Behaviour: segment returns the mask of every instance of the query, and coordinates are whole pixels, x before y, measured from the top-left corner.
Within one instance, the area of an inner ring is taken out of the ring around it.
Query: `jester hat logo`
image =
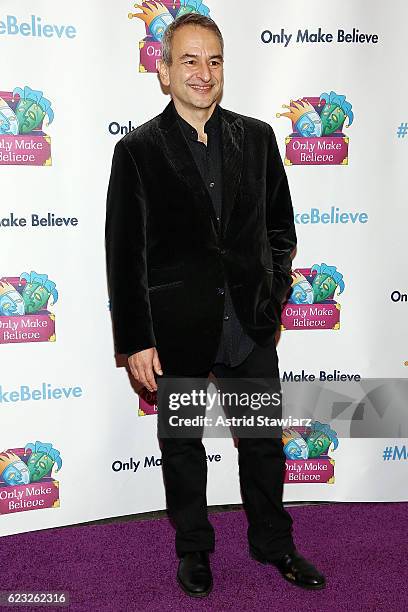
[[[45,98],[42,91],[25,86],[24,88],[17,87],[11,92],[0,92],[0,141],[6,153],[1,153],[0,164],[9,165],[51,165],[51,157],[50,138],[42,130],[50,125],[54,119],[54,113],[49,100]]]
[[[282,312],[282,330],[291,329],[331,329],[338,330],[340,326],[340,305],[337,301],[337,297],[344,291],[345,285],[342,273],[334,266],[323,263],[314,265],[310,268],[297,269],[292,272],[292,289],[287,303]]]
[[[346,96],[332,91],[321,93],[318,98],[314,97],[302,98],[298,100],[291,100],[289,105],[284,104],[282,108],[289,109],[285,112],[277,113],[277,118],[286,117],[292,121],[292,132],[286,139],[286,152],[285,165],[306,165],[310,164],[327,165],[348,165],[348,150],[349,138],[342,131],[352,125],[354,118],[351,103],[346,100]]]
[[[13,285],[6,280],[0,280],[0,316],[12,316],[16,315],[21,316],[27,314],[35,314],[47,307],[49,299],[52,298],[52,305],[56,303],[58,299],[58,293],[55,282],[51,281],[46,274],[39,274],[32,270],[30,273],[24,272],[20,275],[18,287],[20,291]],[[25,284],[21,283],[24,279]]]
[[[0,343],[25,342],[34,342],[55,341],[55,315],[48,311],[48,307],[56,304],[59,296],[55,282],[48,278],[48,274],[39,274],[34,271],[24,272],[18,277],[4,277],[0,279],[0,319],[4,318],[0,327]],[[35,331],[27,331],[27,329]]]
[[[321,484],[334,484],[334,471],[335,461],[329,456],[330,446],[332,451],[336,450],[339,444],[337,433],[326,424],[315,421],[307,428],[285,428],[282,433],[283,449],[286,456],[286,464],[285,483],[293,482],[304,483],[317,482]]]
[[[0,479],[8,486],[27,484],[33,482],[39,482],[45,477],[51,475],[51,470],[55,467],[57,472],[61,468],[62,462],[59,451],[55,449],[51,443],[45,443],[38,441],[34,443],[27,443],[24,449],[24,454],[25,460],[14,452],[11,451],[0,453]]]
[[[308,280],[302,273],[294,271],[292,275],[292,291],[288,301],[297,304],[305,304],[322,303],[329,298],[334,296],[336,290],[340,295],[345,287],[343,276],[335,266],[329,266],[324,263],[320,264],[314,264],[310,270],[312,279]]]
[[[284,451],[288,459],[305,460],[309,458],[316,458],[327,454],[331,445],[333,445],[332,450],[336,450],[338,446],[338,442],[337,433],[326,424],[315,421],[307,431],[302,434],[296,430],[291,428],[287,428],[283,430],[282,438],[284,446]]]
[[[127,15],[129,19],[137,18],[144,22],[145,26],[145,38],[139,42],[140,56],[139,71],[144,73],[149,72],[157,72],[157,63],[161,56],[161,43],[166,29],[173,21],[184,14],[193,13],[198,13],[209,17],[210,9],[200,0],[146,0],[140,4],[135,4],[134,7],[142,11],[135,13],[131,12]]]
[[[24,448],[13,448],[0,453],[0,515],[43,508],[56,508],[60,506],[59,493],[60,484],[53,476],[59,472],[62,466],[61,453],[50,443],[38,441],[26,444]],[[36,485],[37,483],[44,484],[39,487],[26,487],[30,484]]]

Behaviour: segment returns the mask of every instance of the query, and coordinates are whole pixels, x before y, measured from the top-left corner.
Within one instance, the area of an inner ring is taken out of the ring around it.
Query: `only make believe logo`
[[[310,268],[297,269],[292,272],[292,290],[288,302],[282,311],[282,330],[305,329],[329,329],[338,330],[340,326],[340,305],[335,298],[335,293],[341,294],[345,287],[343,276],[336,267],[323,263],[314,265]]]
[[[142,416],[151,415],[157,414],[157,392],[149,392],[146,388],[142,388],[142,389],[139,393],[139,403],[138,416]]]
[[[338,446],[338,440],[336,432],[331,429],[329,425],[314,421],[309,428],[299,428],[301,427],[283,429],[283,438],[284,450],[286,457],[286,462],[285,483],[309,483],[334,484],[334,468],[335,462],[328,454],[331,444],[333,452]]]
[[[348,152],[349,138],[343,132],[347,119],[348,127],[352,124],[354,117],[351,104],[347,101],[345,96],[332,91],[328,93],[323,93],[318,97],[309,97],[290,102],[290,105],[282,105],[289,110],[284,113],[277,113],[277,117],[288,117],[292,123],[292,132],[285,140],[286,147],[285,164],[289,166],[294,165],[348,165]]]
[[[63,25],[44,23],[41,16],[34,15],[32,14],[28,21],[22,21],[15,15],[0,15],[0,35],[9,36],[18,36],[40,38],[72,39],[76,37],[77,31],[73,25]]]
[[[148,0],[136,5],[135,3],[134,7],[142,9],[143,13],[128,13],[128,19],[138,18],[143,21],[145,25],[146,35],[139,43],[140,55],[139,72],[146,73],[153,73],[157,72],[157,63],[161,58],[161,42],[165,31],[170,24],[177,18],[188,13],[198,13],[209,17],[210,12],[209,8],[203,4],[203,0],[164,0],[160,1]]]
[[[59,471],[62,465],[60,452],[54,448],[52,444],[37,441],[33,443],[27,443],[24,448],[13,448],[0,453],[0,515],[23,511],[47,508],[55,508],[60,506],[59,493],[59,482],[52,477],[52,470]]]
[[[0,165],[18,165],[51,166],[51,137],[43,132],[43,123],[46,118],[46,127],[53,121],[54,115],[50,101],[44,97],[42,91],[34,90],[27,86],[23,88],[17,86],[12,92],[0,91]]]
[[[18,277],[3,277],[0,281],[0,344],[55,341],[55,315],[47,310],[50,301],[53,306],[58,300],[58,293],[55,282],[51,281],[46,274],[39,274],[32,270],[30,273],[24,272]]]

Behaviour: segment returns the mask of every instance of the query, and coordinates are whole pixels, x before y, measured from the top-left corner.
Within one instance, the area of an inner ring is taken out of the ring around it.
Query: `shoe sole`
[[[312,585],[302,584],[291,579],[286,576],[277,568],[276,569],[286,581],[291,584],[307,590],[320,590],[326,588],[326,581],[322,584],[316,585]],[[275,567],[274,563],[265,559],[261,558],[250,552],[251,558],[260,563],[264,565],[271,565]]]
[[[282,576],[285,580],[291,584],[307,590],[321,590],[325,588],[326,586],[326,582],[320,585],[312,585],[302,584],[295,581],[291,579],[286,577],[285,575],[280,572]]]
[[[213,586],[213,582],[211,581],[210,587],[205,591],[201,593],[195,593],[188,590],[178,576],[177,577],[177,581],[179,585],[183,591],[185,593],[191,597],[196,598],[201,598],[206,597],[211,593]]]

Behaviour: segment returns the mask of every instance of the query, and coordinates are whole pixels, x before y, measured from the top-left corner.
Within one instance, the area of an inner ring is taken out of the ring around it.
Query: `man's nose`
[[[198,75],[203,81],[208,82],[211,78],[211,73],[207,63],[203,61],[199,66]]]

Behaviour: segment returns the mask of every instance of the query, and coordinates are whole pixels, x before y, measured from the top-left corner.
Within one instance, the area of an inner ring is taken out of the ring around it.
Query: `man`
[[[190,13],[173,21],[164,34],[159,72],[162,85],[170,91],[172,100],[163,113],[126,136],[116,144],[108,193],[106,232],[107,267],[113,325],[117,351],[128,355],[130,368],[135,378],[151,392],[157,389],[155,375],[171,377],[206,376],[212,371],[219,378],[279,377],[274,335],[280,324],[281,307],[291,283],[291,255],[296,243],[293,214],[287,181],[272,128],[263,122],[228,111],[218,105],[223,86],[223,41],[219,29],[210,18]],[[275,564],[287,580],[307,588],[323,588],[326,579],[296,551],[292,538],[291,519],[281,503],[285,461],[280,438],[240,438],[238,445],[241,491],[249,523],[248,536],[251,556],[262,562]],[[176,550],[180,559],[177,576],[183,590],[193,597],[207,596],[213,585],[208,553],[214,549],[214,532],[206,514],[206,453],[200,438],[162,438],[163,468],[169,514],[176,524]]]

